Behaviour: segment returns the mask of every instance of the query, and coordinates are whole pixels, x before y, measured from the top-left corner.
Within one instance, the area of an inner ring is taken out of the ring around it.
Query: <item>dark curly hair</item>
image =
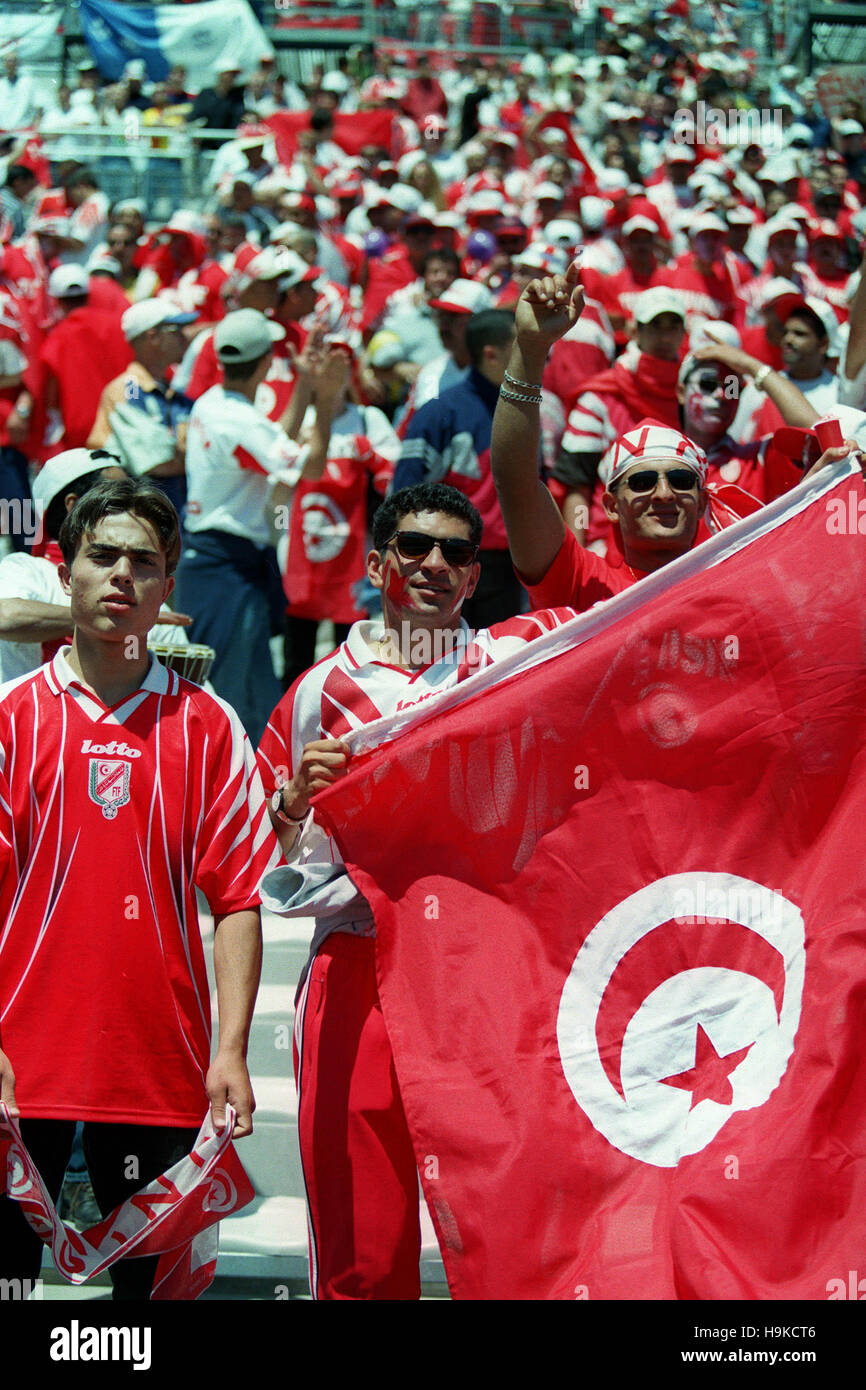
[[[424,511],[441,513],[467,522],[470,528],[470,538],[475,545],[479,545],[482,537],[483,523],[479,512],[463,493],[445,484],[437,483],[420,483],[397,491],[385,500],[378,508],[373,519],[372,535],[374,549],[381,550],[396,530],[399,522],[405,515]]]

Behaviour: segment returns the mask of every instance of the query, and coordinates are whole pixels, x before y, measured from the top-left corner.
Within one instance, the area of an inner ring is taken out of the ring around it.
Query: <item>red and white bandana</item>
[[[679,431],[647,418],[616,440],[599,463],[599,477],[607,488],[635,464],[652,464],[663,461],[675,462],[692,469],[704,484],[708,468],[707,457],[702,449]]]

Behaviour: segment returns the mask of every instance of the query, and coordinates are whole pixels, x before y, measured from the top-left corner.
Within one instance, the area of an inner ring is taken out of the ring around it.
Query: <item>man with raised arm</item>
[[[578,319],[582,306],[578,266],[573,263],[566,274],[531,281],[515,309],[515,338],[493,424],[490,460],[514,564],[528,590],[534,609],[567,605],[583,610],[625,588],[689,551],[707,532],[699,529],[706,506],[707,457],[701,448],[678,431],[648,418],[619,438],[605,456],[599,470],[605,484],[603,507],[612,527],[612,543],[605,558],[584,549],[566,525],[548,489],[538,477],[537,462],[540,432],[541,375],[550,349]],[[652,401],[647,400],[647,413],[651,417]]]

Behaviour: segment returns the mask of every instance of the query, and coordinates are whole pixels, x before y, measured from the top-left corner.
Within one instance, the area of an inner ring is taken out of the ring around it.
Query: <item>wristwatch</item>
[[[753,378],[753,386],[760,391],[764,390],[764,384],[766,377],[774,370],[769,364],[765,364],[756,372]]]
[[[275,790],[271,797],[269,802],[270,808],[277,820],[282,823],[297,828],[306,818],[307,813],[298,818],[291,817],[283,811],[283,788],[281,787]]]

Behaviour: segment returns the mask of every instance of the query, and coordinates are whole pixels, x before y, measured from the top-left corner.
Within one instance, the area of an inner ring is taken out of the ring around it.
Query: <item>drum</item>
[[[203,684],[207,679],[216,655],[215,650],[209,646],[192,644],[153,643],[149,648],[162,664],[175,672],[181,677],[199,685]]]

